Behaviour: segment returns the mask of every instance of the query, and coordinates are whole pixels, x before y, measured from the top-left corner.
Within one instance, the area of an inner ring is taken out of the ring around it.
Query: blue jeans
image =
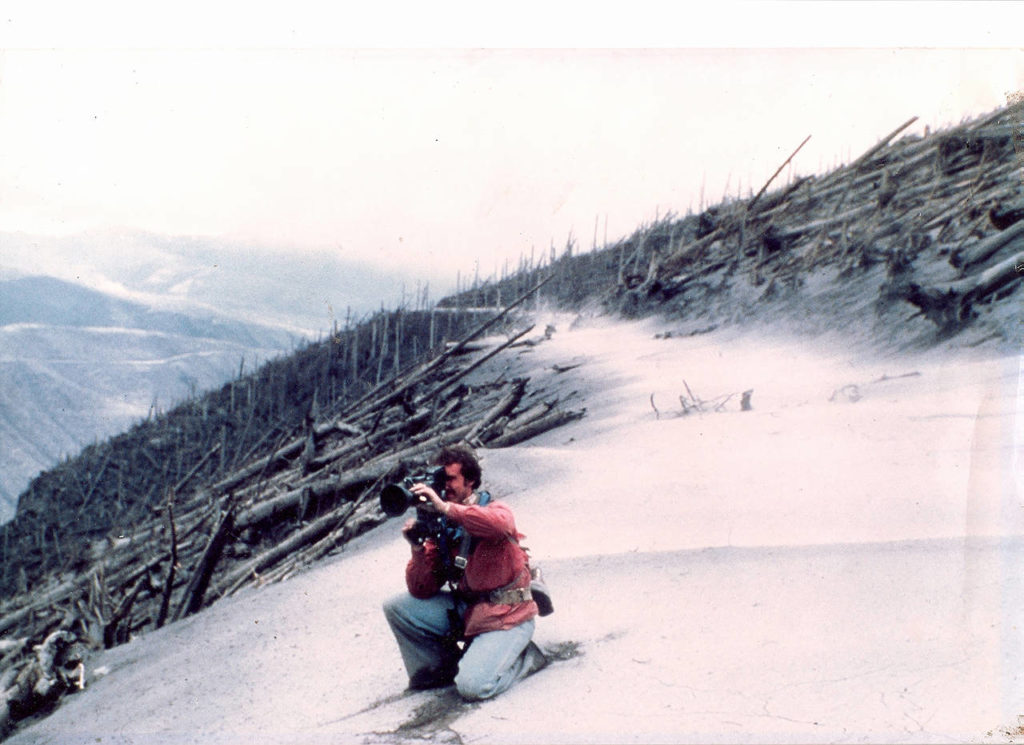
[[[465,651],[461,653],[450,636],[451,626],[449,611],[456,610],[461,618],[466,607],[447,592],[442,592],[428,599],[418,599],[406,592],[389,599],[383,606],[385,616],[396,638],[410,681],[428,679],[432,676],[442,679],[454,673],[454,684],[462,697],[471,701],[490,698],[507,690],[519,679],[536,669],[543,657],[531,640],[535,625],[534,618],[510,629],[487,632],[471,637]]]

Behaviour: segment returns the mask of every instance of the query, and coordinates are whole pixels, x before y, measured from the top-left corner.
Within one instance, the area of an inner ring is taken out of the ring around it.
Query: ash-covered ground
[[[700,334],[664,317],[631,322],[584,314],[537,317],[557,329],[550,340],[499,362],[509,375],[544,377],[588,409],[586,418],[513,448],[482,451],[486,487],[512,505],[534,559],[544,568],[557,612],[539,621],[536,637],[552,664],[492,702],[465,705],[449,691],[403,695],[405,673],[379,605],[400,589],[407,551],[396,519],[362,536],[308,573],[232,597],[199,614],[91,658],[87,689],[66,699],[55,713],[12,737],[10,743],[194,743],[485,742],[489,743],[818,742],[1006,742],[1023,740],[1018,715],[1024,715],[1024,648],[1019,621],[1024,595],[1020,458],[1024,431],[1019,356],[987,345],[877,352],[853,343],[841,325],[813,336],[725,328]]]

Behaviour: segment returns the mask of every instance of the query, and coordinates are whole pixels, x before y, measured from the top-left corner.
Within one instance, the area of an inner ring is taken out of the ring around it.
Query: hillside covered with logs
[[[515,312],[544,287],[544,280],[501,310],[452,310],[418,315],[407,312],[391,333],[405,334],[404,343],[384,342],[383,330],[403,314],[385,315],[377,340],[369,327],[355,327],[343,344],[341,334],[203,397],[183,404],[39,476],[21,500],[17,519],[4,527],[4,598],[0,607],[0,732],[46,709],[85,684],[84,661],[89,651],[123,644],[134,635],[179,620],[245,587],[283,580],[386,519],[377,502],[382,487],[428,465],[441,445],[465,441],[477,447],[508,447],[585,414],[524,377],[480,377],[479,369],[487,362],[543,342],[548,337]],[[361,363],[368,377],[343,395],[330,395],[332,376],[356,355],[359,333],[376,356]],[[425,354],[412,355],[409,349],[432,339]],[[400,349],[410,358],[402,367],[395,361]],[[425,338],[411,343],[418,321]],[[458,340],[446,336],[472,322]],[[249,433],[250,443],[231,429]]]
[[[687,217],[665,216],[611,245],[580,251],[573,237],[540,261],[525,260],[502,277],[459,293],[428,309],[383,311],[263,367],[140,423],[129,432],[94,445],[37,477],[20,499],[16,519],[2,528],[0,584],[0,734],[85,686],[87,654],[193,614],[240,589],[283,580],[385,520],[376,500],[382,485],[422,468],[441,444],[464,441],[479,447],[510,447],[586,414],[551,381],[514,377],[497,361],[543,343],[553,330],[533,328],[530,310],[542,307],[674,318],[681,333],[698,333],[733,324],[763,324],[811,335],[842,329],[853,342],[890,351],[948,346],[1020,351],[1024,267],[1024,107],[1018,103],[980,119],[919,137],[902,134],[914,121],[904,122],[850,164],[823,175],[781,177],[793,155],[757,193],[734,197]]]
[[[550,293],[562,307],[578,309],[592,304],[630,317],[657,314],[677,319],[688,333],[751,323],[781,325],[802,335],[815,335],[842,325],[853,340],[891,351],[935,346],[993,346],[1020,349],[1021,284],[1024,268],[1024,102],[1020,101],[980,119],[922,136],[901,134],[917,120],[906,120],[850,164],[821,176],[792,176],[782,186],[780,176],[806,141],[800,144],[756,194],[733,198],[687,217],[667,215],[637,229],[633,235],[603,249],[574,254],[576,240],[572,236],[558,265],[559,275],[573,280],[556,283]],[[537,277],[529,272],[477,289],[471,302],[487,305]]]

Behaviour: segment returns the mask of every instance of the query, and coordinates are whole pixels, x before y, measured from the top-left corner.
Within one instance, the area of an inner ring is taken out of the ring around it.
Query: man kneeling
[[[402,530],[413,549],[404,574],[408,591],[385,602],[384,613],[395,636],[409,677],[409,689],[420,690],[455,685],[462,698],[476,700],[496,696],[547,662],[539,649],[531,640],[539,608],[530,593],[531,574],[527,554],[520,544],[512,510],[501,501],[492,501],[486,491],[476,492],[481,483],[481,468],[472,450],[461,445],[443,449],[435,462],[445,470],[443,495],[425,483],[417,483],[409,489],[421,502],[421,512],[441,515],[435,533],[423,538],[419,522],[409,519]]]

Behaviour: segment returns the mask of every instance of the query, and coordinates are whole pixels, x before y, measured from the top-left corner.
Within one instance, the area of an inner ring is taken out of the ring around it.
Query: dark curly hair
[[[436,465],[445,466],[458,463],[461,467],[461,473],[474,490],[481,485],[482,472],[481,467],[472,449],[465,445],[459,444],[442,448],[436,460]]]

